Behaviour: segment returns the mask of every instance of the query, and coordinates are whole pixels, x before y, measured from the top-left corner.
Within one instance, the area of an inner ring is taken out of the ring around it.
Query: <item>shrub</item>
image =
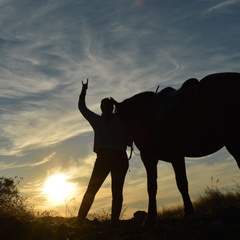
[[[32,218],[34,214],[33,215],[33,210],[30,208],[28,203],[27,198],[24,198],[19,195],[18,185],[19,185],[22,178],[15,177],[13,178],[0,177],[0,217],[9,217],[13,216],[19,219],[25,219]]]

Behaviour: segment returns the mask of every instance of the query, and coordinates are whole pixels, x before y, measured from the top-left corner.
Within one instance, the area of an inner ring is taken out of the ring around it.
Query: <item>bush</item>
[[[29,206],[27,199],[28,198],[24,198],[19,195],[18,185],[19,185],[22,179],[17,177],[12,178],[0,177],[0,217],[9,217],[13,216],[19,219],[28,219],[33,217],[33,211]]]

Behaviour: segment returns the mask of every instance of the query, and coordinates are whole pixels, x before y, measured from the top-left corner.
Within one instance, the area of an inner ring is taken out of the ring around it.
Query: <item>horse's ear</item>
[[[111,100],[115,106],[119,105],[119,104],[114,98],[110,97]]]

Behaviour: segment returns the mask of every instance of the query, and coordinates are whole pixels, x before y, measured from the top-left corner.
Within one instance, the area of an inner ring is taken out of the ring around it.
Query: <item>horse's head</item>
[[[139,115],[143,110],[150,102],[155,94],[154,92],[144,92],[135,95],[119,103],[113,98],[111,98],[112,101],[115,106],[115,110],[116,114],[124,123],[128,123],[138,117]]]
[[[124,121],[126,113],[125,114],[126,110],[124,107],[124,106],[123,102],[120,103],[115,100],[114,98],[110,97],[110,98],[113,103],[115,107],[115,114],[123,121]]]

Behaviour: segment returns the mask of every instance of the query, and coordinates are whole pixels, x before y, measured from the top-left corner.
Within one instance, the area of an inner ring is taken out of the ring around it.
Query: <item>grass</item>
[[[195,211],[195,215],[198,219],[200,217],[218,214],[226,209],[232,208],[236,208],[240,209],[240,184],[234,180],[235,186],[232,190],[220,190],[218,186],[219,179],[214,182],[214,178],[211,178],[211,185],[206,187],[203,195],[199,195],[197,199],[193,203]],[[178,206],[176,207],[164,208],[158,212],[158,217],[160,220],[169,219],[180,219],[183,215],[183,206]]]

